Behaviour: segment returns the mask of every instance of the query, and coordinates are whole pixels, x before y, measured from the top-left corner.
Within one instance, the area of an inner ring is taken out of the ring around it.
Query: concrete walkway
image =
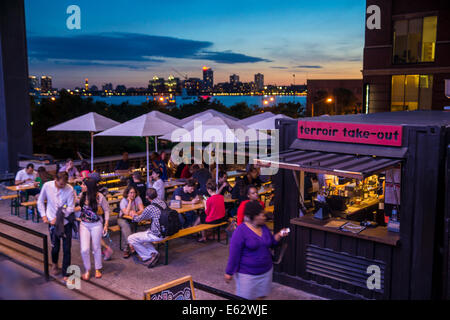
[[[169,265],[163,265],[164,252],[161,252],[161,258],[159,264],[152,269],[135,263],[130,259],[126,260],[122,258],[122,253],[119,249],[119,234],[112,234],[111,246],[115,250],[112,260],[103,263],[103,277],[99,280],[91,278],[90,283],[82,282],[81,293],[96,299],[118,299],[122,297],[112,294],[109,290],[123,295],[132,299],[143,299],[143,291],[187,275],[191,275],[195,281],[233,294],[235,289],[234,283],[226,284],[223,278],[228,256],[229,247],[211,240],[205,244],[197,243],[193,238],[178,239],[171,242],[169,248]],[[43,270],[42,255],[31,250],[17,245],[3,238],[0,238],[0,252],[14,259],[39,270]],[[48,235],[48,227],[43,222],[35,223],[24,219],[25,209],[21,208],[19,217],[10,215],[9,203],[5,201],[0,201],[0,217],[7,220]],[[272,292],[268,298],[275,300],[303,300],[322,299],[316,296],[275,283]],[[42,247],[42,241],[35,237],[18,230],[0,224],[0,231],[7,234]],[[82,267],[79,240],[72,240],[72,263]],[[221,298],[196,289],[196,298],[202,300],[213,300]],[[70,298],[79,299],[80,295],[69,294]],[[16,265],[8,261],[8,267]],[[61,282],[61,276],[56,280]],[[61,265],[62,255],[59,264]]]

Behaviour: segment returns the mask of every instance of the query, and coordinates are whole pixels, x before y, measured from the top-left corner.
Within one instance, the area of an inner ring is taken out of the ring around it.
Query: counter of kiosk
[[[254,160],[261,167],[278,166],[279,170],[274,178],[275,188],[274,232],[288,226],[292,230],[288,240],[288,248],[280,265],[274,267],[274,281],[329,298],[354,299],[429,299],[450,298],[448,273],[450,214],[446,203],[449,181],[446,166],[450,167],[447,152],[450,139],[450,113],[437,111],[404,112],[305,118],[298,120],[277,120],[277,127],[280,131],[280,153],[275,157]],[[305,180],[313,178],[315,187],[305,189]]]

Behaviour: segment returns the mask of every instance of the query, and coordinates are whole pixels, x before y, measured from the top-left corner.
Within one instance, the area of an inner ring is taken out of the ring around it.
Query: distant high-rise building
[[[212,92],[214,84],[214,73],[212,69],[205,66],[204,68],[203,66],[203,90],[206,92]]]
[[[93,85],[90,90],[93,91],[98,91],[98,87],[95,85]]]
[[[260,73],[256,74],[255,73],[254,79],[255,87],[257,91],[262,91],[264,88],[264,75]]]
[[[36,92],[40,90],[39,81],[39,79],[35,76],[29,76],[29,91],[32,92]]]
[[[113,90],[113,86],[112,83],[106,83],[102,85],[102,91],[111,91]]]
[[[85,82],[85,90],[88,91],[89,91],[88,77],[87,79],[86,77]]]
[[[118,92],[122,93],[126,92],[126,86],[124,85],[117,85],[116,88],[116,92]]]
[[[174,94],[180,91],[180,80],[179,78],[175,78],[173,75],[169,75],[168,79],[165,83],[165,92],[169,93],[170,94]]]
[[[230,84],[234,86],[235,86],[240,82],[239,79],[240,81],[239,75],[233,74],[230,77]]]
[[[52,90],[52,77],[48,76],[42,76],[41,79],[41,91],[42,93],[46,93]]]
[[[159,78],[158,76],[154,76],[152,80],[149,81],[148,89],[154,94],[161,94],[165,92],[165,82],[164,78]]]
[[[197,95],[200,93],[202,86],[202,80],[199,78],[190,78],[184,81],[183,89],[184,88],[185,88],[188,95]]]

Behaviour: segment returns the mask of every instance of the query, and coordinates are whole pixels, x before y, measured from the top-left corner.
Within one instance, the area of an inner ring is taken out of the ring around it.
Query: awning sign
[[[373,125],[353,123],[337,123],[313,121],[301,121],[298,122],[298,139],[329,141],[352,143],[377,145],[402,147],[402,126],[382,125]]]

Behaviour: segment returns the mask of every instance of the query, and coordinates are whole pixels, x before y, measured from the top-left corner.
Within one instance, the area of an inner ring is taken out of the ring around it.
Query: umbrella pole
[[[158,138],[159,137],[155,136],[155,151],[158,152]]]
[[[147,168],[146,172],[147,176],[147,187],[149,184],[149,137],[146,137],[146,152]]]
[[[93,172],[94,168],[94,160],[93,162],[94,158],[94,132],[91,132],[91,172]]]
[[[219,169],[218,156],[216,156],[216,192],[217,192],[219,187],[218,184]]]

